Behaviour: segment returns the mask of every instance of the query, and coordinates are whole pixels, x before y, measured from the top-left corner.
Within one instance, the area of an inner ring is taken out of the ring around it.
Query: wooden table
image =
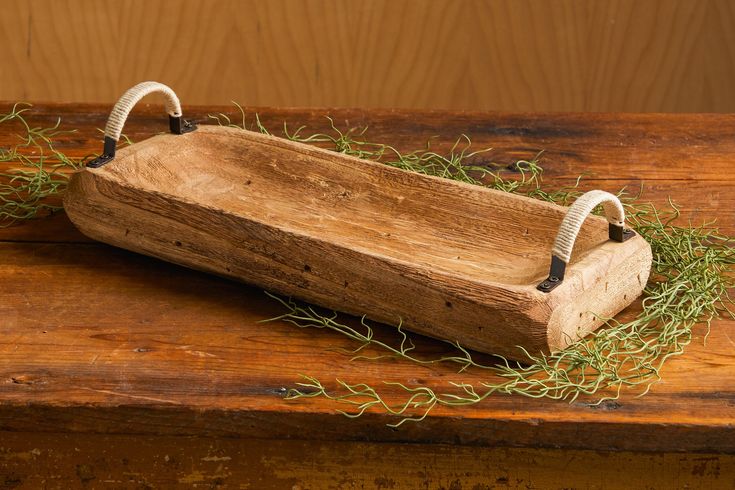
[[[281,323],[257,323],[284,311],[259,290],[96,243],[79,234],[62,214],[0,230],[0,487],[47,488],[140,488],[182,486],[242,488],[410,488],[479,489],[508,486],[533,488],[679,486],[735,487],[735,321],[716,321],[704,346],[701,328],[684,354],[665,365],[663,379],[644,398],[625,392],[619,400],[595,405],[584,399],[573,403],[500,396],[468,409],[436,409],[425,421],[391,430],[384,415],[369,412],[355,421],[335,412],[335,405],[322,399],[286,401],[283,396],[303,372],[334,384],[334,378],[375,383],[390,380],[444,387],[451,381],[480,381],[481,373],[456,373],[448,366],[425,368],[398,361],[352,362],[334,349],[351,345],[338,334]],[[339,128],[369,126],[367,137],[405,149],[421,148],[431,137],[437,149],[445,149],[461,134],[469,135],[478,148],[495,147],[487,158],[504,165],[541,152],[548,187],[571,183],[581,173],[589,174],[581,186],[615,191],[623,186],[644,187],[644,197],[662,205],[669,195],[682,205],[685,217],[696,222],[716,218],[723,233],[735,234],[735,115],[532,114],[280,109],[259,109],[266,127],[305,124],[314,131],[328,128],[324,115],[331,114]],[[77,157],[101,150],[100,132],[110,107],[83,105],[36,105],[30,117],[34,125],[51,125],[60,115],[63,127],[78,131],[62,137],[58,149]],[[166,129],[159,107],[143,107],[132,114],[125,131],[135,141]],[[232,107],[184,108],[188,115],[204,121],[209,113],[224,112],[237,117]],[[14,135],[0,132],[0,148],[9,145]],[[438,343],[426,339],[418,347],[431,351]]]

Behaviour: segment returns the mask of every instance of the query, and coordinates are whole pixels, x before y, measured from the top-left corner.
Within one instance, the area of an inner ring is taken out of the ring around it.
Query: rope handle
[[[609,225],[609,239],[618,242],[623,242],[636,234],[631,230],[625,228],[625,212],[621,202],[615,195],[601,190],[591,190],[581,196],[570,206],[561,222],[552,250],[551,264],[548,278],[538,285],[537,289],[548,293],[563,281],[566,267],[570,259],[574,244],[578,234],[586,218],[597,206],[602,205]]]
[[[183,134],[197,129],[194,123],[182,119],[182,111],[179,99],[171,88],[158,82],[148,81],[142,82],[127,90],[116,103],[109,116],[104,133],[104,148],[101,156],[89,162],[87,166],[93,168],[97,168],[109,162],[114,158],[117,144],[128,116],[135,105],[143,98],[152,93],[162,93],[165,98],[165,109],[169,116],[169,123],[170,131],[174,134]]]

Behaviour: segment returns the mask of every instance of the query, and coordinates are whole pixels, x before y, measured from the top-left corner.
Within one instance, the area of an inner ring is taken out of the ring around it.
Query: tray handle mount
[[[562,221],[554,243],[552,249],[551,263],[548,277],[537,286],[538,290],[548,293],[561,284],[564,278],[566,267],[569,262],[576,238],[586,217],[599,205],[603,206],[605,216],[609,222],[609,239],[618,242],[624,242],[635,235],[634,231],[625,227],[625,213],[621,202],[615,195],[601,190],[593,190],[587,192],[578,198],[569,208]]]
[[[146,81],[138,84],[126,91],[113,108],[107,121],[104,133],[104,146],[102,155],[87,163],[87,167],[98,168],[114,159],[117,143],[120,137],[123,127],[130,112],[137,103],[144,97],[155,92],[162,93],[165,98],[165,109],[169,116],[169,127],[172,134],[183,134],[196,130],[196,124],[183,119],[180,102],[174,91],[166,85],[152,81]]]

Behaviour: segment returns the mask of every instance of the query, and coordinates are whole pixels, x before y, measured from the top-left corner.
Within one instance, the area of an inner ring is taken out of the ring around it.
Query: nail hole
[[[445,304],[447,308],[452,308],[453,306],[451,302],[450,301],[446,301]]]
[[[174,242],[175,246],[180,247],[182,246],[182,242],[178,241],[176,241]]]
[[[305,264],[304,267],[304,271],[306,272],[310,272],[312,271],[311,267],[307,264]]]

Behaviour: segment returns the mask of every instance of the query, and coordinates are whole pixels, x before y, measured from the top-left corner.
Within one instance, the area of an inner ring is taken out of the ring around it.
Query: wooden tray
[[[190,267],[245,282],[331,308],[403,327],[423,334],[459,343],[465,347],[515,358],[523,357],[518,345],[532,353],[555,351],[585,335],[633,301],[646,285],[651,263],[651,249],[642,237],[623,229],[622,208],[615,197],[597,190],[587,194],[569,209],[545,202],[457,182],[408,172],[259,133],[217,126],[194,127],[182,120],[178,100],[169,88],[149,81],[128,91],[113,110],[107,126],[104,155],[73,176],[63,204],[70,218],[83,233],[97,240]],[[116,151],[115,145],[128,112],[137,101],[151,91],[164,91],[173,134],[159,135]],[[599,203],[605,204],[607,218],[586,215]]]

